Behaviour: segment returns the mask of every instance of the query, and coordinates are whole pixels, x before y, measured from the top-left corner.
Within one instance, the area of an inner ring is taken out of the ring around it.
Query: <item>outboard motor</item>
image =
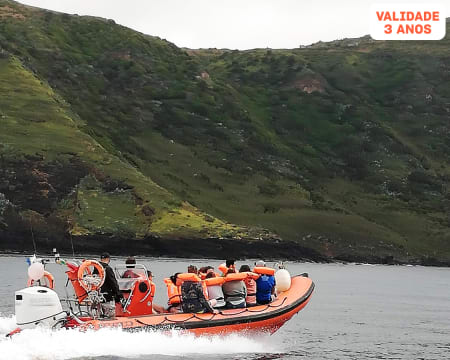
[[[59,298],[56,292],[46,287],[36,286],[32,286],[15,292],[15,305],[16,323],[21,329],[30,328],[40,325],[53,326],[61,319],[66,318],[66,313],[63,309]]]

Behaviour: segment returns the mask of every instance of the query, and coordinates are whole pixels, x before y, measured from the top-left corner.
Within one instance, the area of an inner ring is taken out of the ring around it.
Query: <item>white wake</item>
[[[102,329],[98,331],[81,332],[77,330],[63,330],[53,331],[48,329],[40,328],[29,330],[25,330],[11,338],[5,338],[5,335],[15,328],[15,317],[0,317],[0,357],[7,359],[40,360],[63,360],[83,357],[110,356],[130,358],[148,355],[160,355],[179,356],[193,354],[216,354],[221,355],[247,353],[270,353],[279,352],[269,340],[267,336],[251,338],[236,334],[227,336],[197,337],[190,334],[182,334],[175,331],[168,333],[156,332],[125,332],[119,329]]]

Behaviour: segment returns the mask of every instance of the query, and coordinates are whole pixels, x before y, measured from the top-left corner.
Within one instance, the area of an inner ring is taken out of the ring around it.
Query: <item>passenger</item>
[[[244,281],[246,288],[247,291],[246,304],[247,307],[251,307],[257,305],[256,296],[256,282],[253,278],[249,277],[247,277]],[[239,272],[249,272],[251,271],[249,266],[247,265],[242,265],[239,270]]]
[[[136,278],[140,277],[137,273],[132,270],[133,269],[135,268],[136,263],[136,259],[132,256],[131,256],[127,258],[125,262],[127,269],[122,275],[122,278]]]
[[[222,289],[224,294],[226,304],[226,308],[231,309],[242,308],[246,308],[246,300],[247,292],[246,287],[243,281],[239,280],[230,281],[226,282],[222,285]],[[235,269],[231,268],[228,271],[227,275],[229,274],[236,273]]]
[[[168,312],[168,309],[167,309],[162,306],[155,303],[152,303],[152,307],[155,313],[161,314],[159,313],[164,313]],[[153,276],[152,271],[148,270],[147,271],[147,275],[150,282],[153,283]]]
[[[193,265],[189,265],[187,270],[189,270],[186,272],[191,273],[193,273],[198,275],[198,271],[197,267]]]
[[[211,286],[207,286],[208,297],[210,300],[212,299],[216,300],[216,304],[213,307],[216,309],[224,308],[226,305],[222,288],[222,285],[209,285]],[[207,272],[206,277],[206,279],[213,278],[217,277],[216,276],[216,275],[213,270],[214,270],[212,267],[211,271]]]
[[[275,297],[275,285],[276,285],[274,276],[270,275],[262,274],[256,281],[257,288],[256,295],[256,299],[258,304],[267,304],[273,301]],[[254,264],[259,267],[265,267],[266,265],[264,261],[260,260]]]
[[[232,269],[231,268],[235,270],[236,270],[235,267],[235,260],[226,260],[226,266],[228,269]]]
[[[181,294],[182,306],[183,312],[188,313],[201,313],[208,312],[216,314],[219,311],[212,309],[216,304],[216,300],[206,300],[203,290],[201,282],[191,281],[184,281],[181,286]],[[194,267],[196,272],[197,268],[194,266],[188,268],[193,269]],[[176,276],[175,278],[175,284],[176,282]]]
[[[201,267],[198,271],[198,274],[202,280],[206,278],[207,273],[211,271],[214,271],[214,268],[211,266],[203,266],[205,267]]]
[[[119,290],[119,286],[113,270],[109,265],[110,261],[110,255],[107,251],[101,254],[100,263],[103,267],[105,271],[105,279],[100,291],[103,295],[106,303],[102,303],[102,310],[105,317],[115,317],[115,302],[119,302],[123,297]]]
[[[182,312],[181,301],[177,301],[177,299],[181,300],[181,296],[177,291],[177,295],[172,298],[174,299],[169,299],[169,306],[166,311],[170,313],[180,313]],[[181,273],[175,273],[174,275],[170,276],[170,280],[175,288],[178,288],[176,284],[177,276]]]

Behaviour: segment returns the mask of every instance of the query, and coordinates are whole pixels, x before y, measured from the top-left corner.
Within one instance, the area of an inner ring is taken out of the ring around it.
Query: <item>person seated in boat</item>
[[[230,269],[232,269],[236,270],[235,265],[235,260],[230,259],[225,261],[227,262],[225,263],[227,268]]]
[[[242,308],[246,308],[246,300],[247,292],[245,284],[242,280],[234,280],[232,281],[226,281],[222,286],[223,291],[226,304],[226,308],[231,309]],[[229,268],[229,269],[225,277],[225,279],[228,275],[236,273],[235,268]]]
[[[132,256],[131,256],[127,258],[125,262],[127,269],[122,275],[122,278],[138,278],[141,276],[133,270],[135,267],[136,263],[136,259]]]
[[[188,273],[192,273],[198,275],[198,271],[197,267],[193,265],[189,265],[187,269],[187,270]]]
[[[246,305],[247,307],[251,307],[257,305],[256,296],[256,280],[251,277],[247,277],[244,281],[244,283],[246,287],[247,292],[246,301]],[[251,270],[249,266],[250,265],[242,265],[239,270],[240,273],[245,272],[250,272]]]
[[[168,303],[169,305],[165,312],[172,313],[181,313],[182,311],[181,304],[181,300],[180,287],[176,285],[177,277],[180,273],[175,273],[175,274],[171,276],[167,279],[163,279],[166,284],[168,293]]]
[[[102,304],[103,315],[107,317],[113,317],[115,314],[115,302],[119,302],[123,297],[120,292],[118,283],[113,270],[109,265],[111,258],[109,252],[103,252],[100,257],[100,263],[103,267],[105,271],[105,279],[103,284],[100,289],[100,291],[103,295],[106,302]]]
[[[201,281],[189,281],[185,280],[181,285],[181,303],[182,309],[184,313],[203,313],[207,312],[214,313],[219,312],[212,307],[216,305],[216,300],[212,300],[208,301],[204,295]],[[175,284],[177,279],[179,274],[175,278]],[[195,266],[192,267],[196,270]]]
[[[214,268],[211,266],[203,266],[205,267],[201,267],[198,271],[198,274],[202,280],[206,278],[207,274],[211,272],[214,272]]]
[[[214,279],[214,278],[218,279],[215,273],[213,268],[211,268],[209,272],[206,273],[206,277],[205,277],[207,288],[208,297],[211,301],[212,299],[216,300],[216,304],[212,306],[216,309],[220,309],[225,307],[226,305],[223,291],[222,287],[223,279],[221,276],[220,278],[222,281],[217,282],[217,284],[208,285],[208,279]]]
[[[265,274],[261,274],[261,275],[256,281],[256,299],[257,303],[262,305],[267,304],[273,301],[275,297],[275,286],[276,284],[274,276]],[[264,261],[260,260],[255,263],[255,267],[266,267],[266,263]]]

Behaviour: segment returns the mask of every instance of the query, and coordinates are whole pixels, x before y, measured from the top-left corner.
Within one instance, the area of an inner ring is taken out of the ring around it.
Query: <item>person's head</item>
[[[101,262],[108,264],[110,261],[110,254],[107,252],[103,252],[100,257]]]
[[[233,267],[234,269],[235,265],[235,260],[226,260],[226,267],[229,268]]]
[[[210,271],[208,272],[207,273],[205,278],[207,278],[205,279],[212,278],[216,277],[216,273],[215,275],[214,271]]]
[[[189,265],[187,271],[188,269],[188,273],[191,273],[198,274],[198,272],[197,267],[193,265]]]
[[[239,270],[239,272],[249,272],[251,271],[249,265],[242,265]]]
[[[227,276],[229,274],[236,273],[236,271],[234,267],[230,267],[227,272]]]
[[[178,275],[181,273],[178,272],[174,274],[175,275],[170,276],[170,278],[173,284],[176,285]]]
[[[132,256],[131,256],[127,258],[125,262],[127,268],[134,268],[136,263],[136,259]]]
[[[148,270],[147,269],[147,274],[150,281],[151,279],[152,281],[153,277],[152,271]]]
[[[209,266],[203,266],[205,267],[201,267],[198,271],[200,273],[206,274],[209,268]]]
[[[265,267],[266,265],[266,263],[262,260],[257,260],[259,261],[255,262],[255,266],[258,267]]]

